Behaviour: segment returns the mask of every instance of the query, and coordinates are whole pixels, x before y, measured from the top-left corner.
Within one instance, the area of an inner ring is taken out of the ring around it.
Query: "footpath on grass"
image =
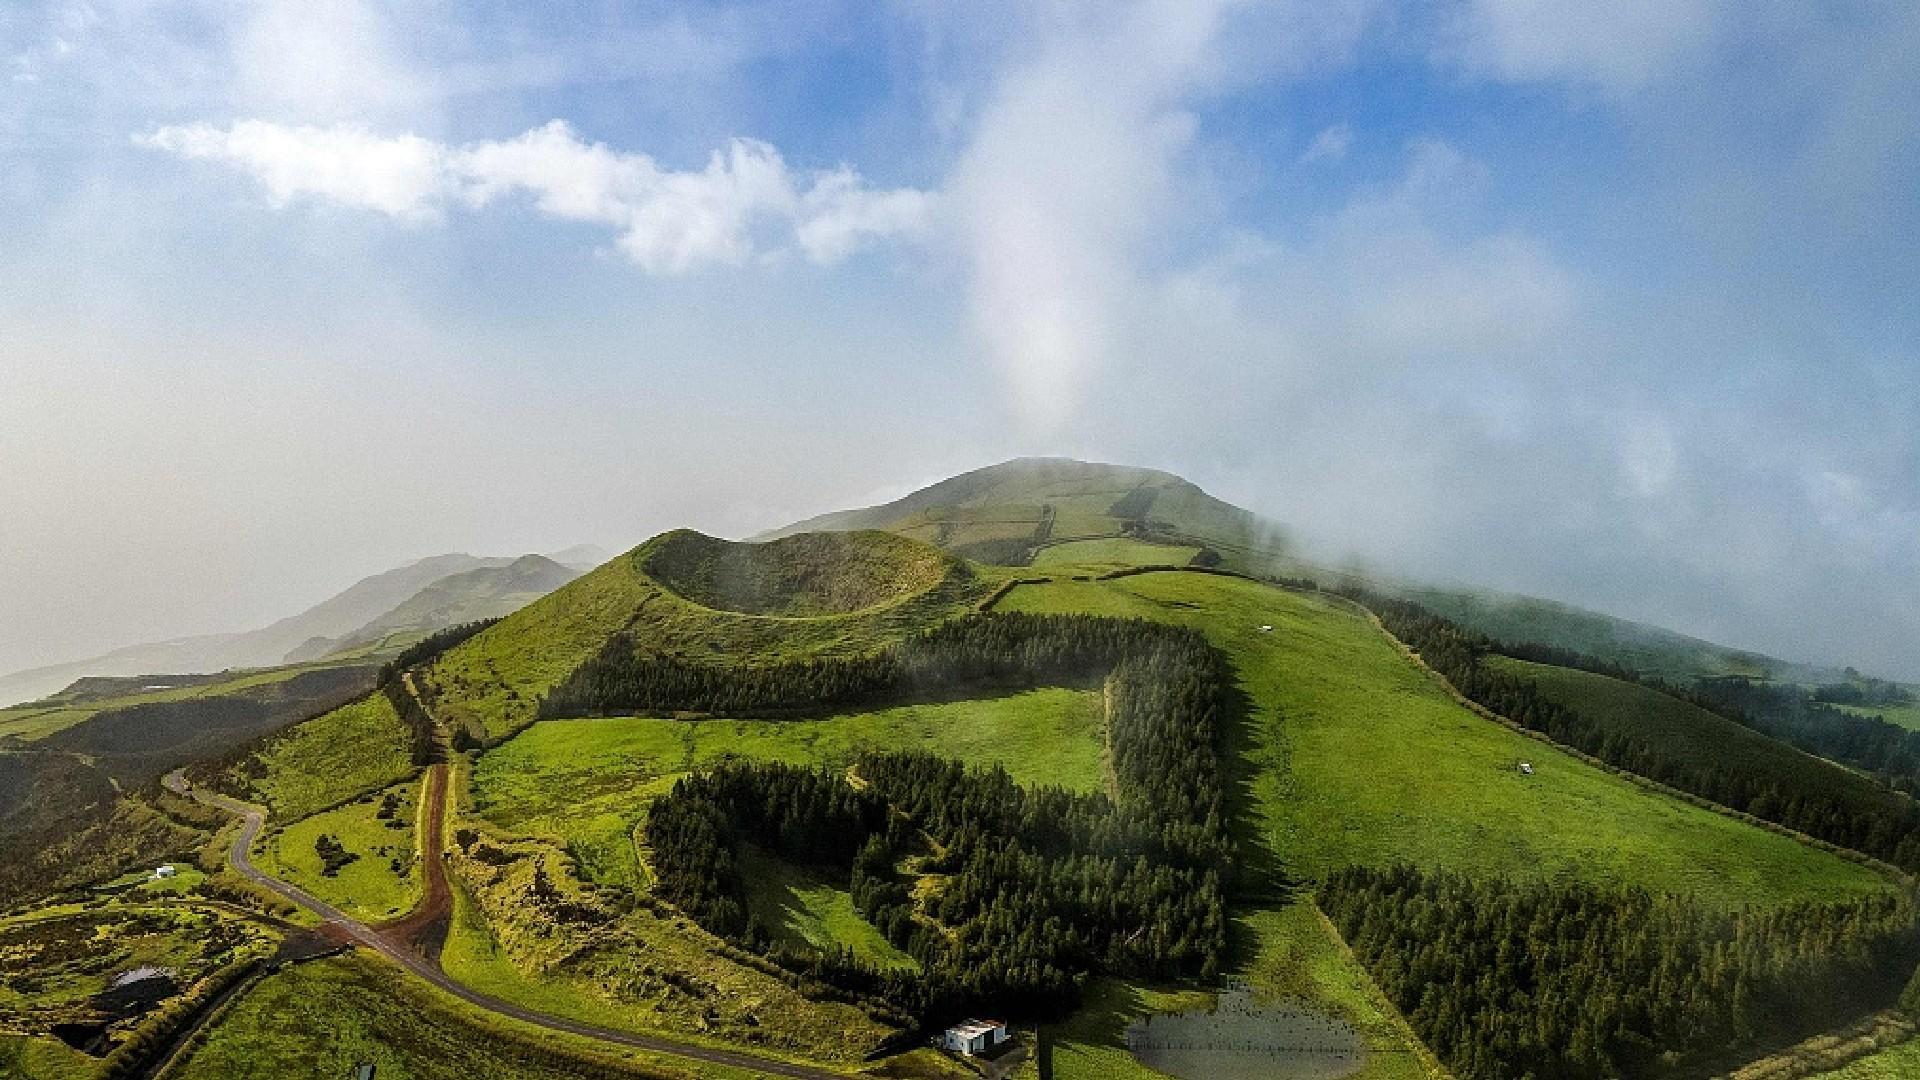
[[[448,766],[439,763],[429,767],[421,855],[427,882],[425,895],[412,913],[375,927],[356,920],[304,890],[261,871],[251,862],[251,848],[266,823],[264,809],[191,785],[178,769],[162,779],[167,789],[238,816],[243,824],[229,848],[229,861],[241,876],[317,915],[323,920],[322,933],[338,941],[372,949],[443,991],[490,1013],[548,1029],[621,1046],[770,1075],[808,1080],[846,1080],[844,1074],[733,1050],[720,1049],[590,1024],[542,1013],[471,989],[448,976],[440,966],[439,955],[451,911],[451,893],[443,861],[443,828]]]

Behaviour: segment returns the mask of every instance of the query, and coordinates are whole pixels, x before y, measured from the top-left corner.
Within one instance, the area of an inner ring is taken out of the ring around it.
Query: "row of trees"
[[[781,765],[727,765],[681,782],[651,810],[647,832],[663,894],[709,929],[849,991],[874,995],[931,1020],[986,1005],[1030,1015],[1057,1015],[1075,1004],[1083,975],[1096,971],[1150,978],[1218,975],[1226,956],[1225,892],[1234,861],[1223,806],[1219,743],[1230,683],[1225,661],[1197,634],[1144,621],[987,614],[957,621],[869,661],[885,669],[891,693],[907,697],[984,684],[1084,684],[1105,672],[1115,791],[1095,794],[1019,786],[1004,769],[980,769],[919,752],[866,755],[856,765],[860,788],[831,773]],[[919,963],[920,971],[877,970],[846,954],[785,954],[748,912],[739,866],[739,847],[748,840],[792,861],[845,874],[858,910]],[[817,664],[757,668],[763,701],[785,712],[810,707],[804,699],[772,696],[772,691],[819,686]],[[941,888],[919,900],[895,867],[915,853]],[[675,707],[711,710],[712,701],[680,699]]]
[[[1865,708],[1906,705],[1914,699],[1912,691],[1895,683],[1853,675],[1854,681],[1819,686],[1810,691],[1798,685],[1734,676],[1697,678],[1690,686],[1646,675],[1623,665],[1574,650],[1532,643],[1493,642],[1491,650],[1514,658],[1593,672],[1641,685],[1701,707],[1806,751],[1869,772],[1885,784],[1910,795],[1920,795],[1920,734],[1874,715],[1863,715],[1834,706],[1842,704]]]
[[[1698,696],[1724,715],[1735,715],[1748,725],[1809,752],[1867,771],[1892,787],[1920,797],[1920,732],[1905,729],[1878,716],[1862,715],[1843,709],[1796,685],[1751,680],[1739,677],[1701,678],[1695,689]]]
[[[1920,871],[1920,805],[1863,782],[1836,784],[1816,771],[1785,759],[1691,752],[1682,742],[1624,730],[1545,697],[1532,681],[1481,662],[1485,656],[1496,653],[1561,662],[1581,657],[1551,649],[1505,645],[1456,624],[1412,602],[1363,592],[1348,593],[1374,610],[1386,627],[1469,699],[1494,712],[1616,766],[1745,813],[1887,861],[1910,871]],[[1686,698],[1745,721],[1746,712],[1704,684]],[[1602,673],[1620,675],[1669,692],[1674,688],[1611,669]],[[1596,661],[1574,664],[1590,671],[1611,667]]]
[[[1473,1080],[1597,1080],[1620,1076],[1658,1077],[1697,1071],[1703,1061],[1762,1037],[1782,1043],[1847,1021],[1895,996],[1920,957],[1920,918],[1906,895],[1886,892],[1850,902],[1724,913],[1683,898],[1573,884],[1516,885],[1504,880],[1424,873],[1405,866],[1382,869],[1352,867],[1332,874],[1320,892],[1321,905],[1421,1038],[1459,1076]]]
[[[435,722],[415,692],[418,687],[408,687],[408,673],[427,664],[499,622],[499,617],[465,623],[438,630],[404,649],[379,669],[378,685],[408,729],[411,761],[415,766],[422,766],[442,761],[444,757]]]
[[[811,658],[773,663],[710,664],[644,651],[630,634],[616,635],[541,701],[540,714],[544,718],[656,711],[683,711],[735,716],[779,716],[1043,685],[1096,685],[1121,658],[1143,652],[1152,644],[1186,632],[1143,621],[999,613],[950,620],[890,648],[856,656]]]

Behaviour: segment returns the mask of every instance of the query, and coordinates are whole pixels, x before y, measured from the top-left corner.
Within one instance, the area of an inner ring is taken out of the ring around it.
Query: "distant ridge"
[[[339,638],[315,638],[286,654],[286,662],[301,662],[386,643],[404,644],[446,627],[504,616],[579,577],[582,572],[543,555],[524,555],[503,566],[488,566],[438,578],[398,605]]]
[[[87,676],[122,677],[217,672],[232,669],[280,665],[315,642],[344,638],[380,619],[428,587],[448,577],[478,570],[506,568],[516,561],[509,557],[481,557],[455,553],[427,557],[363,579],[341,592],[301,612],[255,630],[185,637],[124,647],[95,657],[0,675],[0,705],[38,699]],[[604,553],[586,544],[557,553],[574,560]]]

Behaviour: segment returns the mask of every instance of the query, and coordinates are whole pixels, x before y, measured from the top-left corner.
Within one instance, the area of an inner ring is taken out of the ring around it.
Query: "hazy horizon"
[[[1564,601],[1743,648],[1920,680],[1920,82],[1920,8],[1864,1],[1822,7],[1681,0],[1600,17],[1523,1],[979,5],[733,4],[483,6],[452,26],[433,5],[30,0],[0,14],[0,524],[0,674],[163,638],[260,627],[400,563],[449,551],[506,556],[591,543],[616,552],[678,525],[734,537],[890,497],[959,472],[1030,453],[1160,467],[1289,527],[1326,559]]]

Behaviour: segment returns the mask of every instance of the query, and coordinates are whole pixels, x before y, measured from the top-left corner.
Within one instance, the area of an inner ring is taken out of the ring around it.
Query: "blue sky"
[[[504,553],[591,541],[618,548],[680,523],[738,535],[1024,452],[1060,453],[1168,467],[1285,523],[1327,558],[1563,598],[1746,646],[1920,677],[1920,192],[1920,10],[1909,4],[1678,0],[1573,6],[1536,0],[1110,3],[473,4],[360,0],[28,0],[0,10],[0,539],[0,669],[63,659],[121,643],[261,623],[396,561],[446,550]]]

